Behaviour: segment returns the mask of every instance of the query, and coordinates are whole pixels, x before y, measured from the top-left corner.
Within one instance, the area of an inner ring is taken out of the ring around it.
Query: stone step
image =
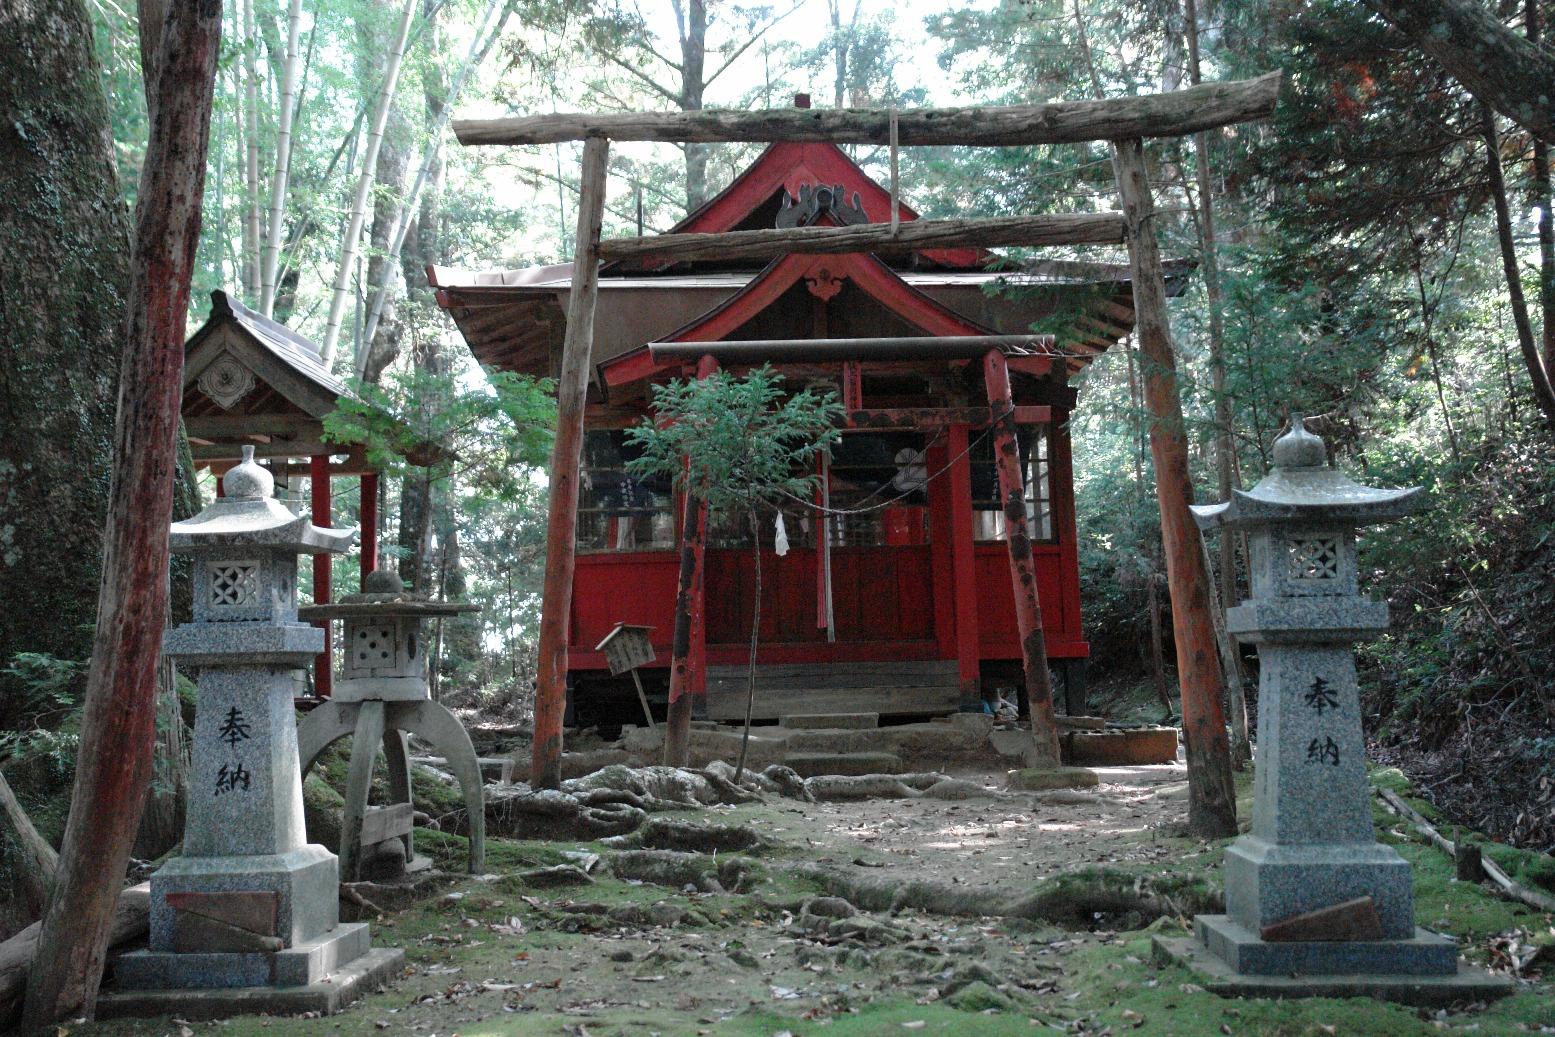
[[[905,769],[902,759],[894,753],[876,752],[860,752],[856,753],[790,753],[785,756],[783,762],[803,777],[822,775],[845,775],[849,776],[880,773],[891,774],[903,773]]]
[[[825,729],[871,729],[879,727],[879,713],[823,713],[821,714],[791,714],[780,718],[779,726],[786,728]]]
[[[1178,730],[1169,726],[1109,731],[1072,731],[1061,734],[1061,744],[1066,762],[1080,766],[1123,766],[1173,763],[1177,760]]]

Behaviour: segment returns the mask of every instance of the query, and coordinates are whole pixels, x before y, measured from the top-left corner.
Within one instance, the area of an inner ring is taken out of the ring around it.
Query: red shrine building
[[[818,500],[784,506],[782,538],[774,515],[761,532],[763,591],[756,718],[768,719],[795,713],[862,712],[918,717],[977,707],[984,692],[1020,688],[1022,656],[981,362],[938,353],[935,340],[1051,331],[1056,348],[1010,350],[1007,358],[1046,649],[1070,712],[1083,712],[1086,642],[1080,601],[1069,418],[1077,402],[1072,377],[1133,328],[1134,315],[1127,269],[1052,262],[1044,275],[1011,273],[991,251],[933,249],[892,254],[784,255],[772,261],[618,261],[602,265],[595,323],[569,636],[569,715],[578,724],[631,722],[639,709],[629,677],[611,678],[598,644],[620,622],[650,626],[657,658],[641,674],[664,701],[674,624],[682,504],[669,483],[632,477],[624,429],[650,416],[653,385],[717,367],[737,373],[768,362],[794,386],[829,385],[845,403],[846,425],[823,465]],[[890,221],[891,196],[834,144],[782,143],[768,147],[732,184],[666,233],[710,232]],[[488,272],[428,268],[429,280],[480,364],[552,378],[559,372],[571,265]],[[754,574],[749,529],[734,515],[708,517],[704,584],[694,598],[689,678],[696,715],[717,721],[742,717]],[[775,345],[761,356],[719,356],[731,343],[840,338],[899,341],[840,364]],[[656,359],[648,343],[687,344],[674,359]],[[902,203],[900,220],[917,217]]]

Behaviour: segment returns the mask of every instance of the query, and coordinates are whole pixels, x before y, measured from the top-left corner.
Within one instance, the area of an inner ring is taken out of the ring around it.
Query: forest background
[[[577,192],[576,148],[460,149],[447,130],[447,117],[585,110],[782,106],[804,91],[820,106],[1024,103],[1141,93],[1285,68],[1288,82],[1274,120],[1151,148],[1164,251],[1197,264],[1172,316],[1201,501],[1263,477],[1272,440],[1292,412],[1308,414],[1341,465],[1373,484],[1428,486],[1430,511],[1364,538],[1367,583],[1394,604],[1395,632],[1364,651],[1362,674],[1375,757],[1402,765],[1454,817],[1509,842],[1549,851],[1555,846],[1555,424],[1541,414],[1520,329],[1555,370],[1555,260],[1548,164],[1525,132],[1502,120],[1487,138],[1482,108],[1442,69],[1354,0],[1034,0],[974,3],[796,0],[760,5],[694,0],[331,0],[232,0],[227,4],[191,328],[204,319],[206,293],[221,288],[319,342],[370,404],[340,422],[377,433],[393,413],[419,438],[452,446],[453,459],[431,469],[394,464],[383,484],[386,550],[413,588],[482,605],[480,617],[447,627],[436,672],[443,699],[523,716],[534,673],[548,440],[545,386],[481,373],[428,288],[424,266],[519,267],[567,260]],[[62,830],[96,593],[100,540],[116,357],[67,354],[53,340],[21,345],[6,384],[25,370],[41,441],[62,413],[77,447],[38,445],[31,460],[67,487],[42,515],[26,500],[0,498],[4,604],[0,629],[0,767],[47,838]],[[1073,427],[1085,615],[1100,706],[1172,697],[1171,645],[1157,521],[1131,349],[1121,345],[1086,370]],[[1003,149],[914,148],[902,154],[905,196],[926,217],[1111,210],[1117,195],[1104,145]],[[614,148],[605,233],[665,230],[752,160],[754,146]],[[133,205],[147,129],[134,13],[112,0],[91,0],[123,211]],[[1535,36],[1548,13],[1534,0],[1498,4],[1506,23]],[[1103,248],[1011,258],[1053,272],[1066,260],[1122,261]],[[1245,575],[1212,543],[1223,589],[1233,601]],[[336,523],[354,524],[358,487],[337,489]],[[884,149],[858,147],[853,157],[884,180]],[[176,701],[160,722],[170,744],[180,723]],[[6,843],[3,878],[15,878],[19,853]],[[1494,208],[1498,172],[1509,204],[1502,222]]]

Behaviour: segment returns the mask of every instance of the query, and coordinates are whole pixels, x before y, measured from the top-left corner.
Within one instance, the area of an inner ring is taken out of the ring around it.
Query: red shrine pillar
[[[378,540],[378,497],[379,475],[376,471],[369,471],[360,476],[360,496],[359,507],[361,547],[360,574],[364,585],[367,576],[379,567]]]
[[[332,526],[332,510],[329,465],[330,455],[315,455],[310,458],[311,519],[314,524],[323,527]],[[318,621],[314,624],[324,630],[325,639],[324,651],[316,657],[314,675],[315,692],[321,698],[328,698],[332,693],[332,629],[329,621]],[[316,554],[312,557],[315,604],[325,604],[331,602],[331,556],[327,554]]]
[[[1007,362],[1003,354],[995,348],[986,354],[983,368],[993,433],[993,451],[999,479],[1016,614],[1033,735],[1039,748],[1057,765],[1060,758],[1041,610],[1026,510],[1025,492]]]
[[[969,444],[969,427],[964,424],[952,424],[947,429],[947,451],[950,456],[951,561],[955,612],[956,656],[958,663],[961,697],[964,705],[981,699],[980,664],[981,651],[977,599],[975,549]]]

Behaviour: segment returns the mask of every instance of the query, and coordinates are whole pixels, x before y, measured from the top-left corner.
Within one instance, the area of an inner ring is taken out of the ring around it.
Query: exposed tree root
[[[1045,922],[1073,929],[1095,929],[1100,921],[1117,928],[1138,928],[1162,916],[1181,916],[1219,907],[1217,894],[1180,881],[1158,881],[1105,868],[1085,868],[1056,876],[1020,898],[998,889],[975,889],[927,881],[902,881],[888,877],[856,875],[812,864],[800,864],[792,870],[818,883],[825,891],[867,911],[896,912],[913,909],[936,915],[1015,918]]]
[[[610,861],[611,870],[618,878],[652,883],[678,889],[689,887],[703,892],[722,893],[743,892],[765,876],[759,864],[747,858],[732,856],[721,857],[669,850],[626,850],[615,854]]]
[[[700,823],[652,817],[632,835],[622,837],[623,846],[628,845],[649,849],[673,850],[697,853],[728,853],[744,851],[767,846],[767,841],[750,827]]]

